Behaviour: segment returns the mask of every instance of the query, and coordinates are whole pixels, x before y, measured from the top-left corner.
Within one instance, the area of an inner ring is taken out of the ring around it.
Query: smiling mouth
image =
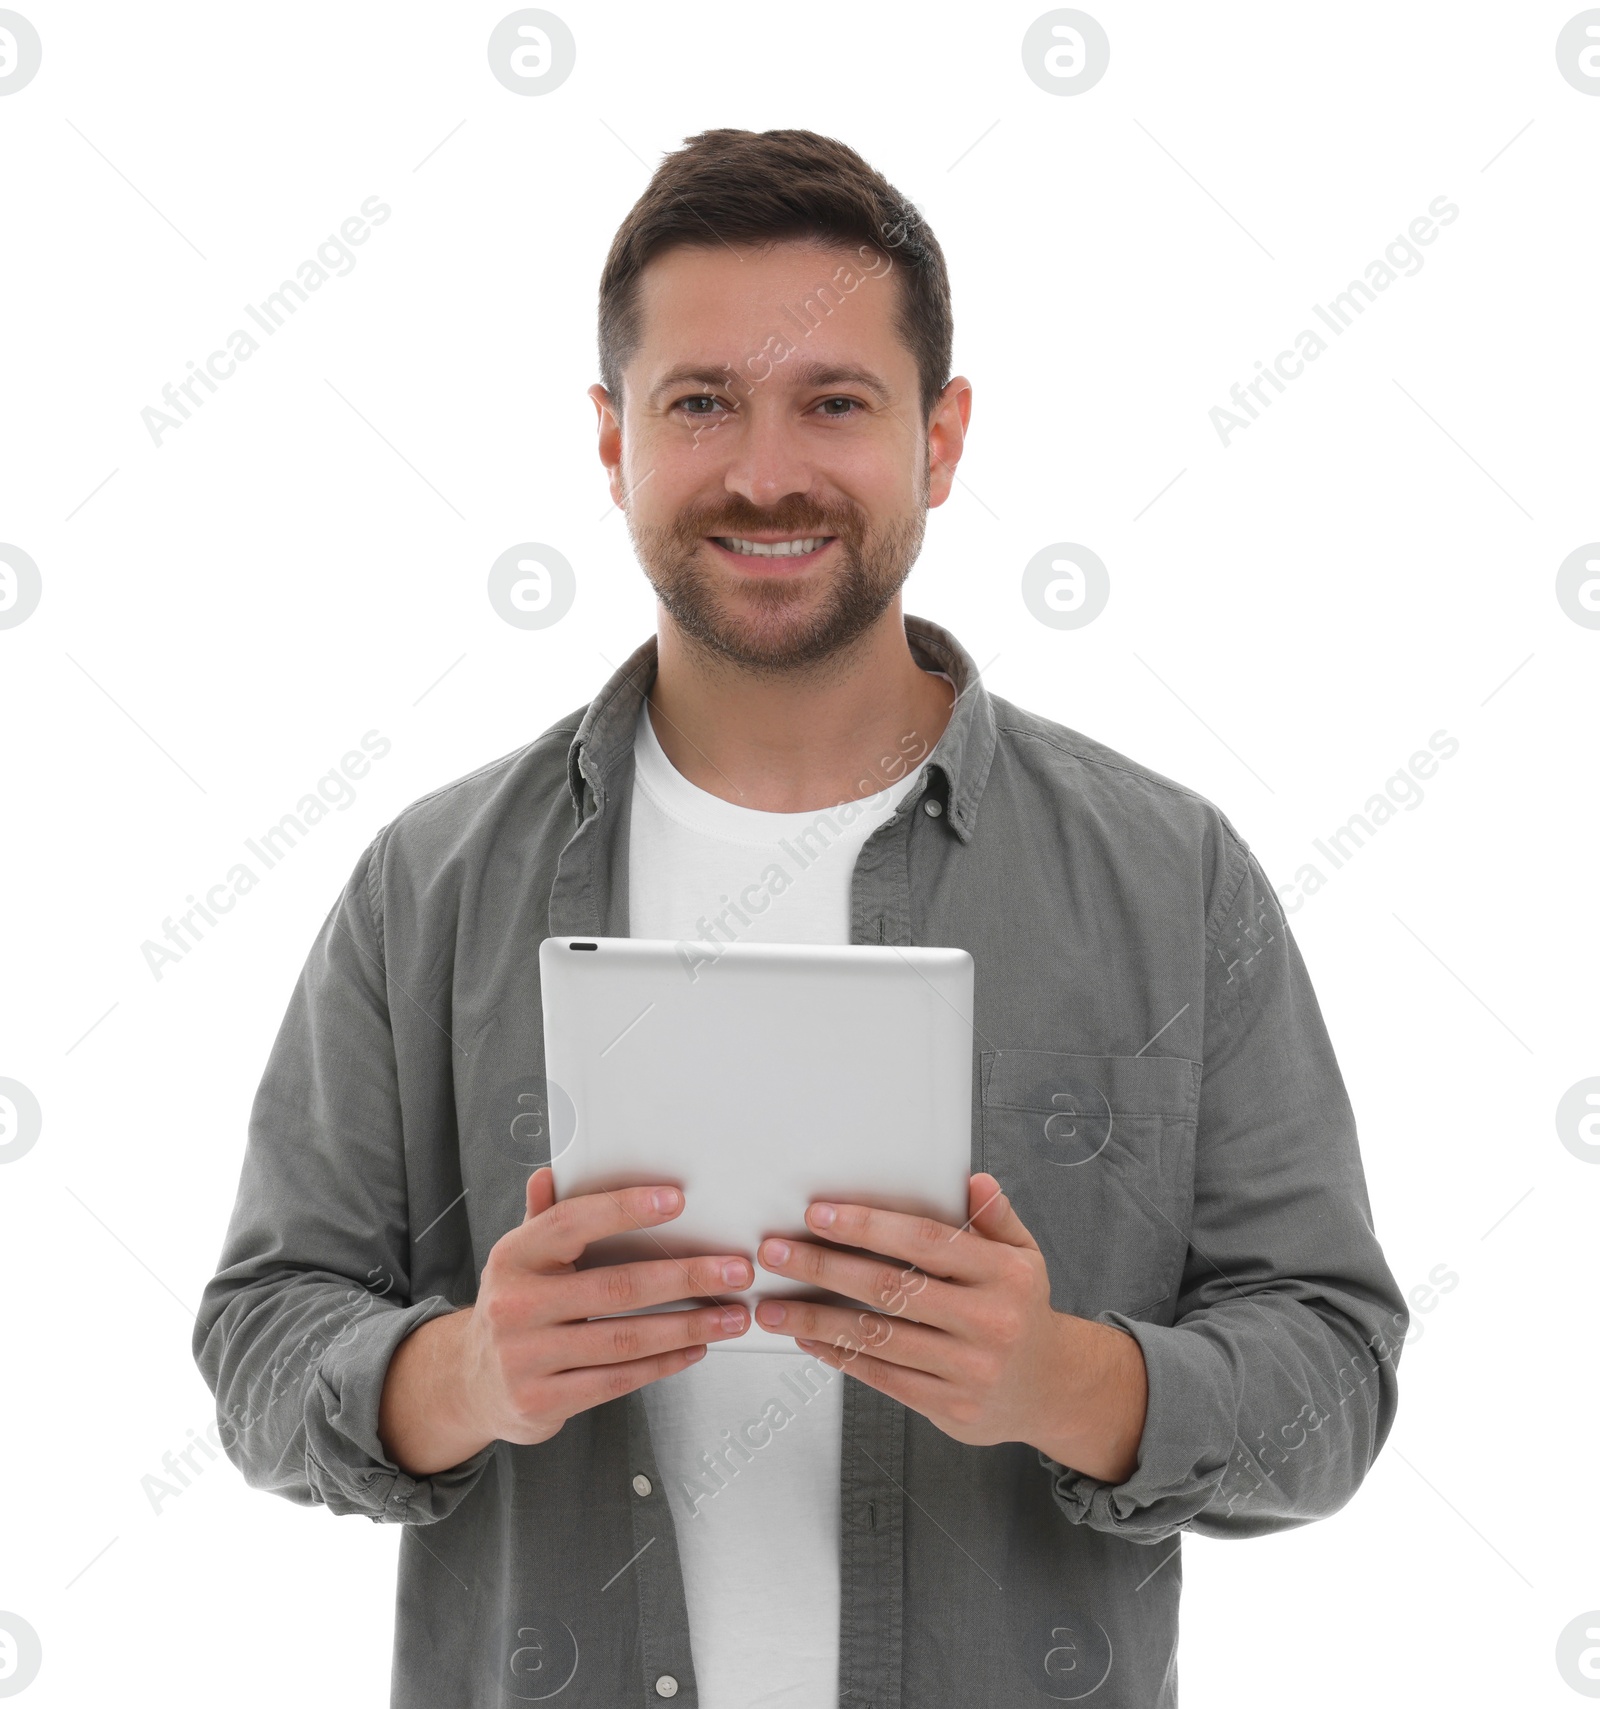
[[[764,541],[734,536],[710,536],[714,544],[735,555],[760,559],[783,559],[810,556],[833,542],[834,536],[818,535],[782,540]]]

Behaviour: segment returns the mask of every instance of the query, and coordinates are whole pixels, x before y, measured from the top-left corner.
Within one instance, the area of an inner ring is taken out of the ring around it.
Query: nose
[[[815,475],[794,428],[781,410],[762,410],[757,402],[747,409],[724,474],[725,487],[757,507],[770,508],[792,494],[804,494],[812,491]]]

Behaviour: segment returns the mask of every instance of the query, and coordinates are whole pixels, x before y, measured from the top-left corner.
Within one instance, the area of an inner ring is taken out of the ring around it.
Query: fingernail
[[[722,1266],[722,1278],[726,1283],[736,1286],[744,1286],[752,1279],[749,1265],[744,1260],[732,1260]]]
[[[786,1307],[776,1302],[764,1302],[758,1307],[757,1316],[759,1321],[766,1327],[776,1327],[781,1325],[786,1317]]]
[[[764,1251],[765,1261],[771,1264],[780,1264],[788,1261],[791,1255],[791,1249],[788,1243],[781,1240],[774,1239],[766,1242]]]
[[[836,1209],[832,1204],[824,1203],[819,1203],[811,1206],[811,1219],[816,1226],[823,1227],[829,1227],[834,1223],[837,1214]]]
[[[677,1209],[681,1201],[681,1194],[677,1188],[660,1188],[653,1193],[652,1200],[655,1209],[660,1212],[669,1212]]]
[[[688,1349],[686,1355],[686,1362],[691,1364],[702,1358],[707,1350],[703,1342]]]
[[[746,1320],[742,1310],[731,1308],[723,1310],[720,1319],[721,1327],[727,1332],[736,1332],[744,1329]]]

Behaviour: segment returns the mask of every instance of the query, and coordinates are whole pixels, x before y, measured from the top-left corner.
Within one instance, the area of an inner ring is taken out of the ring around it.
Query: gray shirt
[[[1175,1706],[1181,1533],[1247,1538],[1330,1515],[1352,1497],[1393,1424],[1407,1311],[1374,1232],[1351,1107],[1304,964],[1261,867],[1223,813],[1205,799],[1086,737],[989,694],[965,649],[936,623],[905,618],[917,662],[950,673],[959,698],[917,786],[860,850],[852,879],[852,942],[963,946],[976,961],[971,1169],[995,1173],[1046,1256],[1054,1308],[1118,1326],[1140,1343],[1150,1390],[1137,1470],[1112,1487],[1020,1443],[967,1447],[864,1383],[846,1379],[841,1460],[840,1704],[856,1709],[1092,1700],[1102,1709]],[[490,1247],[522,1218],[526,1175],[549,1157],[537,951],[545,935],[628,935],[627,842],[635,718],[657,668],[653,637],[580,709],[524,748],[412,803],[367,848],[311,949],[254,1103],[237,1204],[193,1337],[230,1455],[250,1483],[298,1502],[402,1524],[392,1702],[407,1709],[545,1701],[602,1709],[698,1699],[674,1529],[638,1391],[578,1415],[535,1447],[498,1442],[451,1471],[415,1480],[386,1458],[376,1430],[384,1371],[398,1343],[422,1322],[471,1302]],[[865,787],[881,788],[926,752],[913,731]]]

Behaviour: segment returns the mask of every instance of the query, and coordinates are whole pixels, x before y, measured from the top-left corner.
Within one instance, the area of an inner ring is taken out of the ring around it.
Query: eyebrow
[[[887,383],[871,370],[855,365],[829,364],[814,360],[797,362],[791,357],[775,365],[800,387],[810,389],[839,385],[858,386],[871,392],[883,403],[891,401],[893,393]],[[753,378],[744,378],[733,372],[731,365],[711,366],[685,364],[670,369],[652,389],[649,395],[652,403],[658,401],[663,394],[681,386],[724,387],[741,386],[752,389],[762,382]]]

